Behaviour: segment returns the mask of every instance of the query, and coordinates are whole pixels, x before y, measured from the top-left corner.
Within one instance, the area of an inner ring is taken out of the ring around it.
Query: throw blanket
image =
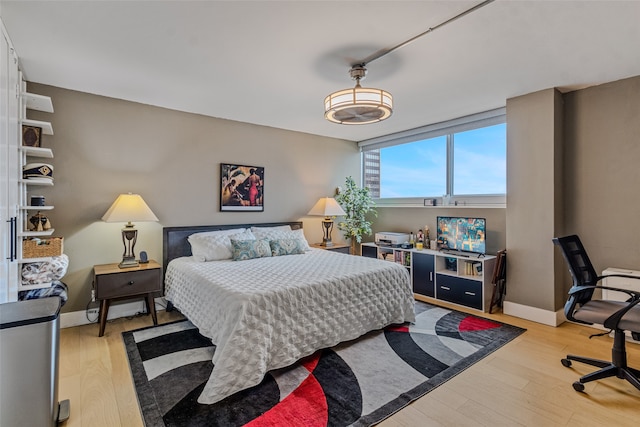
[[[196,262],[191,257],[174,259],[167,267],[165,295],[199,330],[201,334],[211,339],[217,347],[213,357],[214,369],[198,401],[203,404],[212,404],[236,392],[259,384],[267,371],[287,366],[319,349],[331,347],[341,342],[354,339],[369,331],[379,329],[391,324],[415,321],[413,294],[409,274],[404,267],[391,262],[315,249],[304,254],[271,257],[239,261]]]

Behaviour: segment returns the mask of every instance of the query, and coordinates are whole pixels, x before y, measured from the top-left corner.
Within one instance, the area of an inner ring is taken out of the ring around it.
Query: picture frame
[[[479,276],[483,275],[482,274],[482,263],[480,262],[475,262],[473,265],[473,271],[474,275]]]
[[[34,126],[22,125],[22,145],[24,146],[37,147],[41,147],[41,142],[42,128]]]
[[[220,211],[247,212],[260,212],[264,211],[264,167],[226,163],[220,163]]]

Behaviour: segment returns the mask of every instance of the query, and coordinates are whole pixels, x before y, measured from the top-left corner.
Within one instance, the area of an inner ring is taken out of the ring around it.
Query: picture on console
[[[441,248],[474,253],[485,254],[486,226],[485,218],[442,217],[437,217],[437,239]]]

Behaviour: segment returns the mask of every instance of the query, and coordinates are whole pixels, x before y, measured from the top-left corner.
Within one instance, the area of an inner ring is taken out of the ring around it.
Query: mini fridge
[[[59,325],[60,297],[52,297],[0,304],[0,426],[55,426],[69,416],[69,400],[58,403],[58,364],[60,323]]]

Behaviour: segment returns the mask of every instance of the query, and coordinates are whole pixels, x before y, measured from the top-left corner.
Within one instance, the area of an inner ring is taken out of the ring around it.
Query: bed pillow
[[[263,231],[277,231],[275,230],[284,231],[290,231],[292,230],[290,225],[280,225],[282,226],[277,226],[265,227],[255,226],[251,227],[251,231],[253,232],[258,231],[258,232]]]
[[[283,230],[263,229],[254,231],[253,233],[257,239],[279,240],[280,239],[293,239],[300,240],[300,243],[305,250],[310,250],[309,245],[304,235],[303,229],[289,230]]]
[[[248,229],[245,228],[236,228],[234,229],[218,230],[203,232],[195,233],[190,235],[188,239],[210,236],[220,236],[236,234],[244,232]]]
[[[235,230],[222,230],[225,231],[234,231],[231,233],[218,233],[214,232],[208,233],[197,233],[189,236],[188,240],[191,246],[193,257],[198,261],[202,262],[232,259],[232,251],[231,238],[239,240],[255,240],[255,236],[247,229],[233,229]],[[240,230],[243,232],[238,232]]]
[[[238,261],[271,256],[271,248],[268,240],[264,239],[246,240],[237,240],[232,238],[230,239],[232,247],[232,258],[234,261]]]
[[[300,239],[278,239],[276,240],[271,240],[269,243],[271,248],[272,256],[278,256],[300,254],[305,254],[305,249]]]

